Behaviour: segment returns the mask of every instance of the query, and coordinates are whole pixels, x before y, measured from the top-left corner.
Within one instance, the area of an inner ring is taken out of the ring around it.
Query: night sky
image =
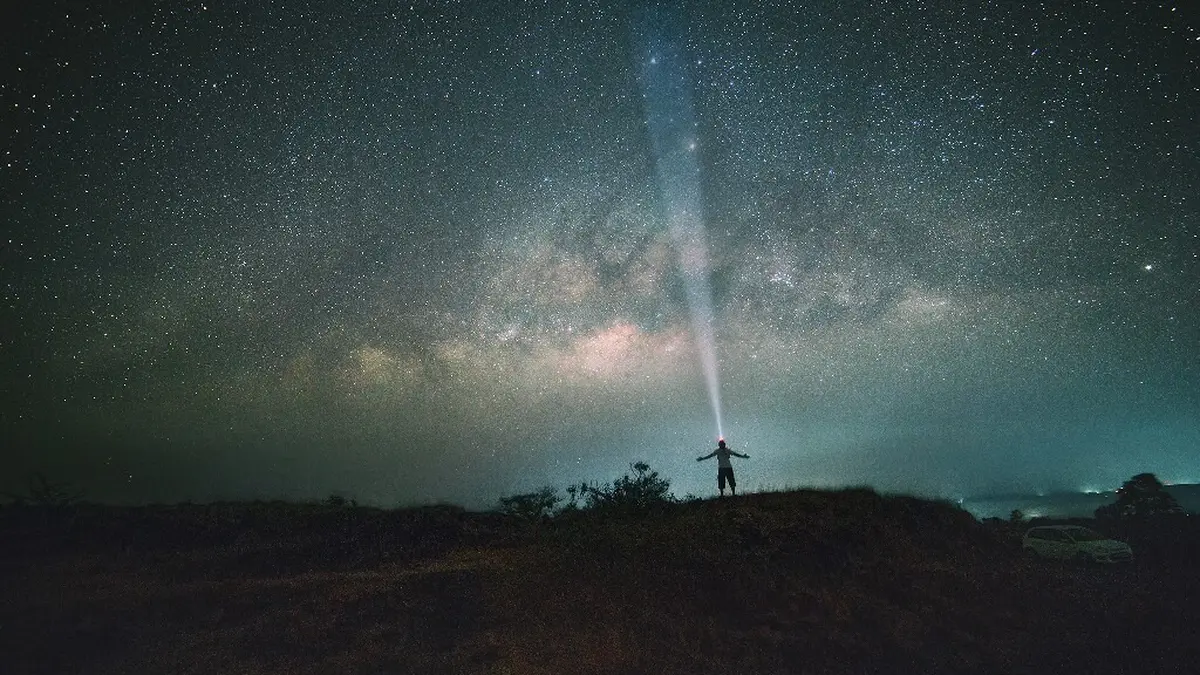
[[[676,493],[714,494],[716,465],[694,461],[713,448],[718,430],[697,338],[710,328],[723,423],[743,489],[869,484],[881,490],[956,497],[999,491],[1108,488],[1143,470],[1169,481],[1200,481],[1200,21],[1194,2],[683,2],[673,12],[623,2],[208,2],[6,3],[0,79],[0,491],[21,491],[34,470],[112,502],[347,496],[382,506],[447,501],[477,508],[542,485],[614,478],[642,459],[671,480]]]

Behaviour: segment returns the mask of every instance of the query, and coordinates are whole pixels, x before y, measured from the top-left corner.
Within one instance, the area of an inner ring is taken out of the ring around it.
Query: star
[[[8,75],[0,89],[5,246],[0,247],[0,434],[0,494],[20,490],[32,470],[77,484],[98,502],[268,498],[319,499],[337,491],[380,506],[443,500],[486,509],[501,495],[547,484],[609,479],[632,461],[646,460],[685,495],[713,489],[687,462],[718,432],[753,456],[763,485],[868,485],[949,497],[1050,485],[1113,485],[1143,470],[1178,479],[1197,464],[1198,314],[1193,279],[1200,233],[1198,139],[1187,123],[1200,107],[1186,21],[1151,2],[1061,10],[1050,23],[1037,6],[855,8],[732,0],[671,10],[609,3],[555,3],[499,14],[479,4],[426,3],[410,12],[346,12],[336,7],[178,5],[138,14],[101,6],[69,14],[32,2],[28,20],[7,23]]]

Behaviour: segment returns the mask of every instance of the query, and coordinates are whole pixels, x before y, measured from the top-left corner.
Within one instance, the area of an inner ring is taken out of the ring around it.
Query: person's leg
[[[730,469],[727,476],[732,495],[736,496],[736,483],[733,471]]]
[[[718,485],[720,493],[720,496],[724,497],[724,493],[726,484],[726,475],[724,470],[718,468]]]

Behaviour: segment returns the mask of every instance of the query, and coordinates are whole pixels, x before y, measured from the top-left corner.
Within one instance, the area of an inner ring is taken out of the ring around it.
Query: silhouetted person
[[[723,496],[727,481],[732,495],[736,495],[736,485],[730,457],[735,456],[748,459],[749,455],[736,453],[728,448],[724,439],[719,439],[717,448],[710,454],[697,458],[697,461],[702,461],[715,456],[718,458],[718,485],[720,492],[720,496]]]

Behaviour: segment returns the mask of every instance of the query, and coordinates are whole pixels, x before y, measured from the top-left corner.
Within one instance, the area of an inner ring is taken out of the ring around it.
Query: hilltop
[[[1014,531],[996,523],[984,524],[950,504],[852,489],[837,491],[804,490],[655,505],[639,511],[576,511],[532,522],[445,506],[395,510],[276,502],[125,508],[80,505],[61,509],[0,508],[0,534],[7,552],[0,563],[0,671],[7,673],[134,672],[211,673],[697,673],[900,673],[1183,672],[1200,658],[1200,587],[1189,561],[1165,554],[1128,567],[1102,568],[1029,560],[1021,554]]]

